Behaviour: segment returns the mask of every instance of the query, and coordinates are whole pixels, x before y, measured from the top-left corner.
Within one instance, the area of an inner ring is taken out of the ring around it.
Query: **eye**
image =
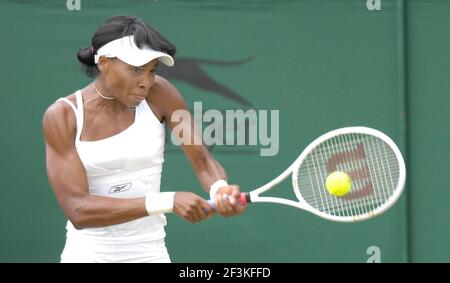
[[[135,67],[134,70],[135,73],[141,73],[142,72],[142,68],[138,67]]]

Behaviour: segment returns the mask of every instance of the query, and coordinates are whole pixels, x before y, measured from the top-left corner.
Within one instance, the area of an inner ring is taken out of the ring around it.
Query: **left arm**
[[[200,183],[206,192],[209,192],[212,184],[219,180],[226,180],[227,176],[225,171],[221,165],[215,160],[203,143],[201,134],[197,128],[193,118],[183,98],[176,88],[169,82],[161,77],[156,77],[154,86],[152,86],[152,91],[151,96],[153,105],[158,105],[162,117],[168,124],[171,129],[179,134],[182,148],[191,164],[197,176]],[[217,212],[223,216],[230,216],[242,213],[246,209],[237,202],[240,196],[239,186],[235,185],[220,187],[214,199],[217,206]],[[186,129],[181,131],[178,129]]]

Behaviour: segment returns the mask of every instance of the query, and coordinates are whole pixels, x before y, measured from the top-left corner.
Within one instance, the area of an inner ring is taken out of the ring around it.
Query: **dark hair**
[[[131,16],[116,16],[111,18],[96,31],[91,40],[91,46],[79,49],[77,56],[78,60],[80,61],[85,72],[90,77],[96,77],[99,72],[98,68],[94,60],[94,56],[99,48],[112,41],[125,36],[134,35],[134,39],[137,46],[141,49],[143,45],[147,45],[152,49],[166,53],[172,56],[174,56],[176,52],[175,46],[171,43],[154,28],[147,24],[137,17]]]

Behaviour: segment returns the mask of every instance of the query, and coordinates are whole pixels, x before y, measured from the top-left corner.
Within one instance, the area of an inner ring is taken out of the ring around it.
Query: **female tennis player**
[[[190,222],[197,222],[206,219],[216,212],[225,217],[241,214],[244,209],[236,200],[240,197],[239,186],[227,184],[225,171],[203,145],[184,143],[182,147],[201,184],[215,202],[217,208],[213,209],[205,199],[191,192],[182,191],[170,192],[160,192],[160,182],[162,170],[165,133],[164,122],[172,129],[181,123],[192,123],[193,119],[176,123],[171,121],[172,112],[180,109],[188,111],[187,105],[178,91],[170,82],[155,74],[158,63],[173,66],[176,49],[163,35],[137,17],[118,16],[110,19],[95,32],[89,47],[80,49],[77,55],[87,74],[95,79],[92,83],[70,95],[58,100],[48,108],[43,117],[43,128],[46,146],[46,162],[48,179],[59,203],[68,219],[66,242],[60,262],[170,262],[164,239],[166,220],[164,213],[172,212]],[[188,140],[199,132],[184,133],[183,140]]]

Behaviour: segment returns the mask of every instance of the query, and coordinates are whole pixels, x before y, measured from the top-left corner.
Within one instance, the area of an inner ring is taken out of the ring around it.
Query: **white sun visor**
[[[165,53],[152,49],[146,45],[143,45],[141,50],[135,43],[133,34],[130,36],[126,36],[112,41],[103,46],[96,52],[95,59],[95,63],[98,64],[99,56],[104,56],[110,58],[116,57],[126,63],[130,65],[138,67],[144,65],[153,60],[156,59],[161,62],[168,66],[174,66],[174,59],[169,55]]]

